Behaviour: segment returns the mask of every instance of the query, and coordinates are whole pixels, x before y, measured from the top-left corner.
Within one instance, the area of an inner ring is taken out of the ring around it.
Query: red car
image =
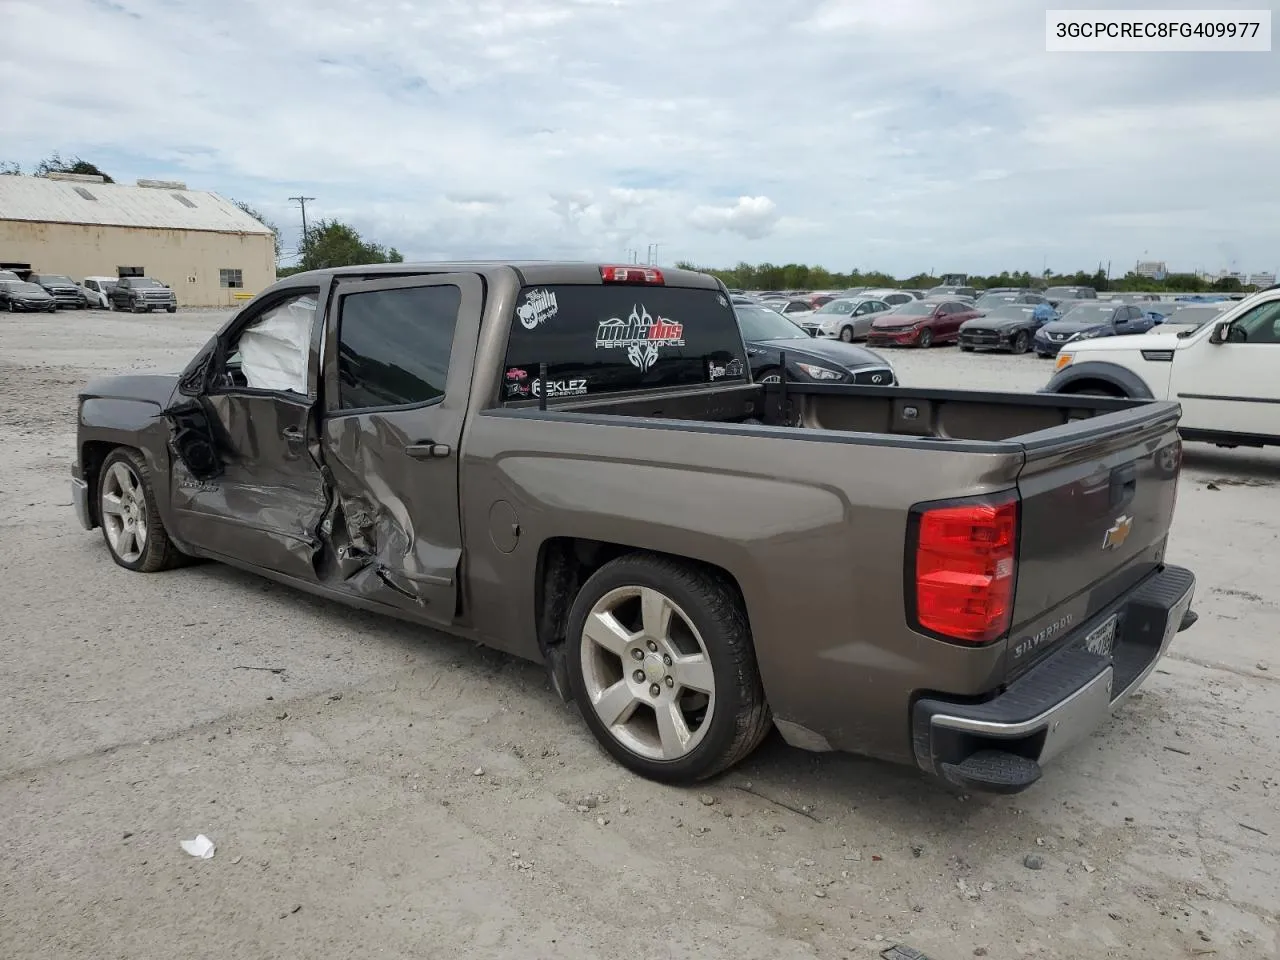
[[[917,346],[926,348],[937,342],[958,342],[960,325],[966,321],[982,315],[975,305],[958,299],[936,298],[909,302],[882,314],[873,321],[866,341],[868,346]]]

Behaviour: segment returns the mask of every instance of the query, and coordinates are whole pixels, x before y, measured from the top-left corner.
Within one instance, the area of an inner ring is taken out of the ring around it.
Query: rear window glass
[[[687,386],[746,379],[748,372],[741,335],[730,300],[718,291],[643,285],[554,285],[523,288],[512,321],[504,371],[503,399],[510,401],[537,399],[543,386],[538,382],[541,363],[547,365],[548,397],[586,396],[641,389]]]

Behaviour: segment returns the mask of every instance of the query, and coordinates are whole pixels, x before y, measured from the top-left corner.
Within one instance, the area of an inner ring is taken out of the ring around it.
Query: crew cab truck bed
[[[188,555],[223,560],[328,597],[456,633],[547,665],[557,690],[578,702],[588,726],[609,752],[637,773],[676,782],[699,780],[738,762],[776,725],[793,745],[853,751],[911,764],[970,789],[1020,790],[1036,780],[1041,763],[1092,728],[1149,670],[1179,627],[1190,624],[1191,574],[1163,563],[1180,462],[1176,405],[1105,398],[753,383],[726,290],[713,278],[681,271],[536,263],[391,265],[295,275],[258,296],[218,333],[181,376],[95,381],[82,394],[74,493],[85,526],[101,525],[115,562],[139,571],[161,569]]]

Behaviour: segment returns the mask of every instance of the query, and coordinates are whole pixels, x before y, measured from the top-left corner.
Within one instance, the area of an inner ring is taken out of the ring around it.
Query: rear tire
[[[585,721],[601,745],[621,764],[641,776],[667,783],[688,784],[714,776],[745,759],[769,733],[772,722],[756,662],[750,629],[739,592],[725,575],[682,561],[643,552],[617,558],[596,571],[583,586],[570,609],[566,654],[571,688]]]
[[[960,345],[961,352],[970,352],[970,353],[974,352],[975,348],[971,346]]]
[[[118,446],[104,460],[98,476],[98,515],[104,539],[114,561],[128,570],[145,573],[157,572],[182,565],[186,557],[169,540],[157,504],[151,474],[143,457],[134,449]]]
[[[932,346],[933,340],[933,333],[931,329],[926,328],[921,331],[918,341],[919,348],[926,349]]]

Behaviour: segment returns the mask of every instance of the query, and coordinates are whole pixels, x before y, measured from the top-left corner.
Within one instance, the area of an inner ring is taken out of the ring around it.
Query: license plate
[[[1083,642],[1084,648],[1089,652],[1108,659],[1111,656],[1117,629],[1118,615],[1112,615],[1103,623],[1088,633]]]

